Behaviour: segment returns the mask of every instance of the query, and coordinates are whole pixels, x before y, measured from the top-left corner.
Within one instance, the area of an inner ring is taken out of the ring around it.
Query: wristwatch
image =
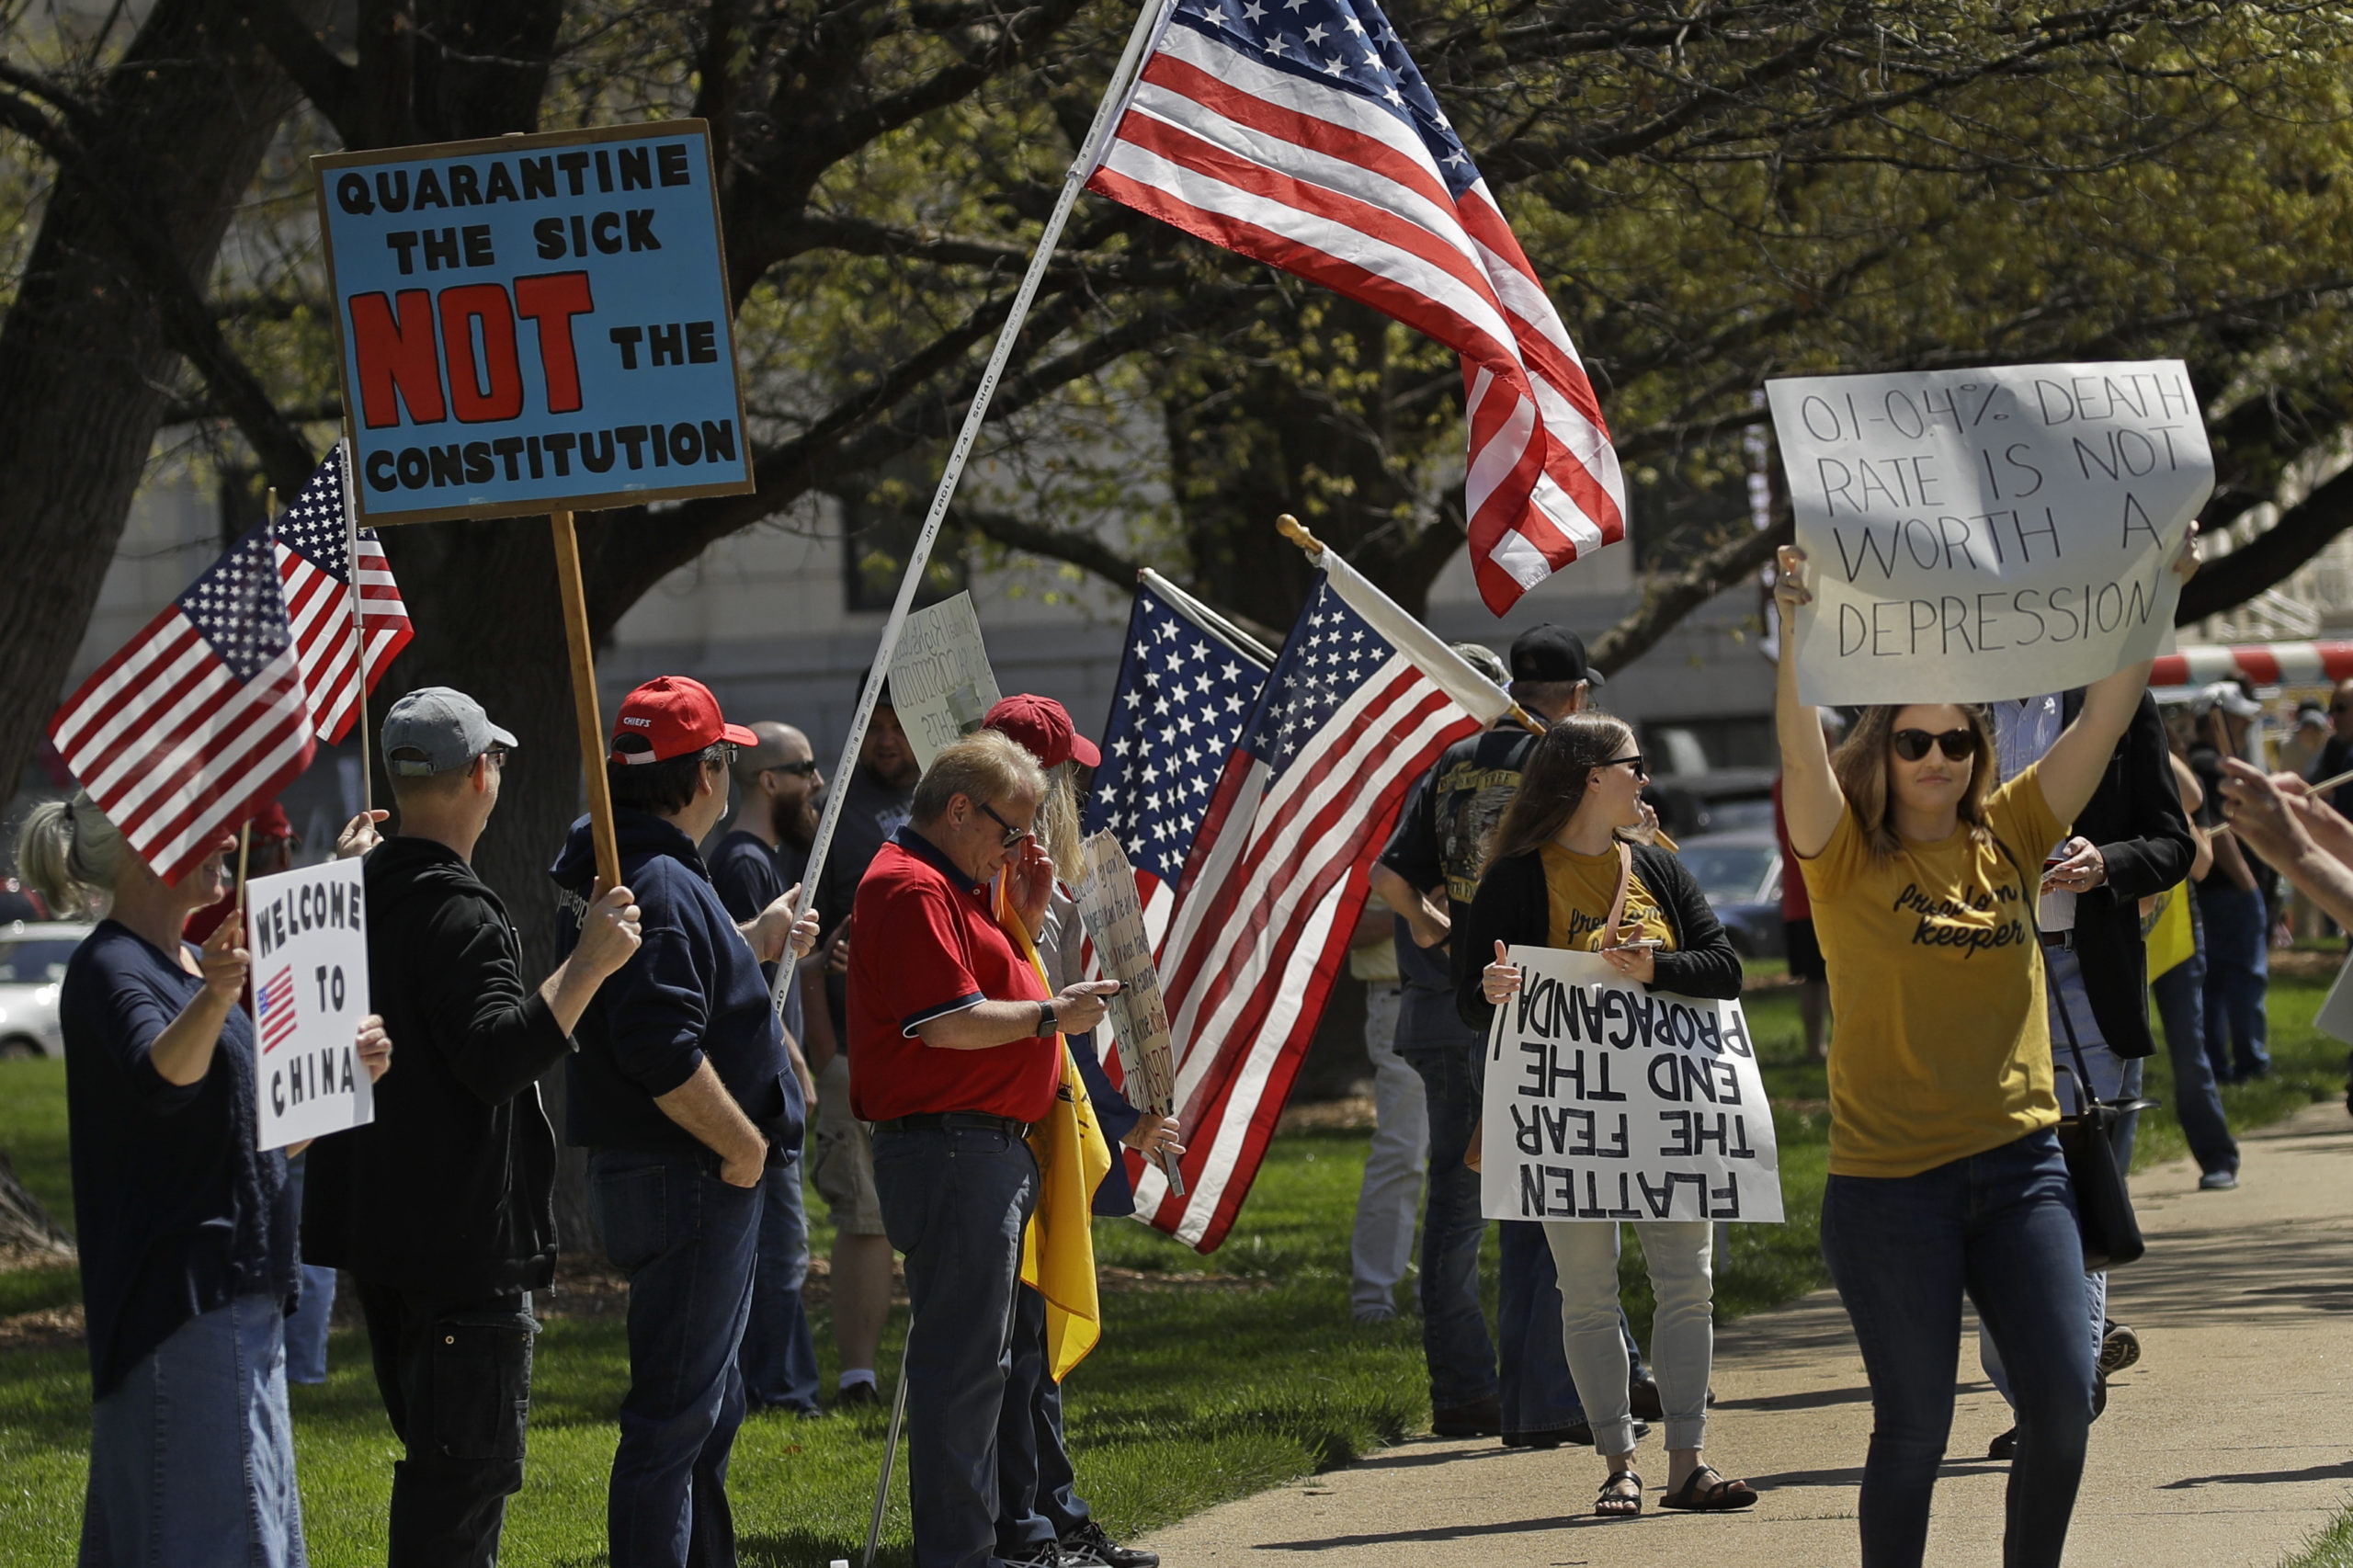
[[[1058,1019],[1053,1002],[1049,1000],[1039,1002],[1040,1018],[1038,1035],[1044,1036],[1058,1033]]]

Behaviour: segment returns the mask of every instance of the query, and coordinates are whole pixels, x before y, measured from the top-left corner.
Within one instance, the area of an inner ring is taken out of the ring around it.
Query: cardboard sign
[[[684,120],[313,157],[337,321],[346,406],[364,517],[374,524],[577,509],[753,490],[732,337],[732,312],[705,122]]]
[[[1496,1009],[1486,1049],[1481,1156],[1482,1211],[1490,1219],[1553,1221],[1690,1220],[1779,1222],[1783,1217],[1774,1125],[1740,1004],[1675,996],[1626,981],[1598,954],[1516,946],[1508,953],[1524,976],[1519,994]]]
[[[358,1023],[370,1012],[361,861],[354,858],[255,880],[248,885],[246,900],[256,1062],[258,1148],[268,1150],[372,1121],[372,1085],[354,1049]]]
[[[2189,525],[2212,491],[2213,462],[2199,405],[2181,361],[2164,360],[1779,380],[1767,388],[1794,507],[1797,542],[1808,554],[1813,605],[1797,618],[1794,643],[1802,699],[1812,705],[1972,701],[2028,698],[2086,684],[2158,653],[2171,627],[2180,582],[2169,569]]]
[[[909,614],[892,654],[890,676],[892,708],[922,767],[927,771],[938,752],[981,729],[986,713],[1001,697],[989,661],[970,592],[961,592],[937,605]]]
[[[1162,1115],[1173,1114],[1176,1076],[1171,1032],[1133,871],[1114,834],[1103,830],[1084,841],[1087,872],[1075,892],[1078,909],[1105,977],[1121,982],[1121,990],[1108,1000],[1130,1102]]]

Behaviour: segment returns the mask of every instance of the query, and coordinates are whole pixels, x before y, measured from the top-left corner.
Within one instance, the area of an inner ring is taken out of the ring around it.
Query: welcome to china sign
[[[684,120],[322,156],[313,160],[339,326],[344,388],[362,514],[373,524],[554,511],[752,490],[732,336],[732,312],[705,121]]]

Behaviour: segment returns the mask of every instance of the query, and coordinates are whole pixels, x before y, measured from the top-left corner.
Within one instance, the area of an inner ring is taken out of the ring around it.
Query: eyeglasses
[[[1958,762],[1971,757],[1975,748],[1974,732],[1968,728],[1958,728],[1935,734],[1917,729],[1903,729],[1893,733],[1892,744],[1897,756],[1907,762],[1919,761],[1927,756],[1932,744],[1940,749],[1947,759]]]
[[[720,755],[714,759],[707,756],[705,759],[706,767],[714,766],[732,768],[737,761],[740,748],[735,743],[722,741],[715,744],[715,748]]]
[[[819,771],[819,763],[813,757],[796,762],[770,766],[760,770],[764,772],[777,772],[790,774],[804,778],[813,777]]]
[[[483,754],[491,771],[501,771],[508,755],[507,749],[504,745],[494,744]]]
[[[1628,756],[1609,759],[1601,766],[1609,767],[1622,766],[1629,767],[1635,778],[1647,779],[1649,776],[1644,756],[1639,753]]]
[[[985,802],[975,802],[979,808],[1003,829],[1002,847],[1008,850],[1016,848],[1025,840],[1032,836],[1034,829],[1025,826],[1016,826],[1008,823]]]

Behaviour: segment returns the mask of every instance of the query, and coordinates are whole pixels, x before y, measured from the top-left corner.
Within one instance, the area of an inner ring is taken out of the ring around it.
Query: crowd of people
[[[825,779],[800,730],[730,722],[699,683],[664,676],[623,701],[606,757],[623,885],[600,886],[593,826],[580,821],[554,858],[560,960],[534,985],[509,912],[472,866],[517,742],[463,693],[428,687],[392,704],[379,734],[395,810],[355,818],[337,848],[364,858],[371,1015],[354,1041],[377,1091],[374,1121],[302,1147],[256,1153],[245,945],[221,847],[178,885],[156,879],[86,796],[37,810],[19,846],[24,870],[59,907],[106,906],[63,983],[70,1114],[95,1411],[82,1562],[304,1562],[288,1401],[337,1268],[352,1281],[392,1433],[392,1563],[494,1563],[507,1500],[523,1487],[537,1292],[554,1279],[557,1140],[536,1085],[565,1063],[564,1138],[585,1150],[596,1243],[628,1279],[629,1366],[606,1517],[614,1565],[733,1563],[729,1456],[747,1411],[827,1408],[801,1286],[810,1267],[804,1185],[832,1210],[833,1408],[874,1403],[896,1253],[912,1308],[904,1364],[915,1554],[920,1568],[1152,1568],[1155,1556],[1113,1540],[1079,1494],[1063,1420],[1051,1302],[1024,1242],[1042,1197],[1033,1135],[1070,1108],[1144,1157],[1183,1152],[1176,1123],[1128,1104],[1103,1069],[1097,1040],[1115,983],[1085,978],[1074,902],[1083,792],[1099,756],[1056,702],[1017,695],[920,768],[886,699],[861,749],[810,915],[795,915]],[[1919,1562],[1953,1410],[1964,1296],[1977,1307],[1985,1369],[2015,1410],[2006,1562],[2057,1563],[2107,1376],[2139,1353],[2087,1257],[2058,1125],[2096,1101],[2116,1108],[2109,1147],[2128,1169],[2148,1026],[2146,906],[2194,884],[2195,957],[2156,978],[2181,1119],[2210,1187],[2232,1185],[2238,1161],[2213,1085],[2264,1069],[2260,976],[2275,923],[2258,876],[2276,872],[2324,918],[2353,926],[2353,825],[2308,782],[2353,753],[2353,687],[2297,774],[2251,758],[2245,693],[2201,692],[2191,728],[2167,726],[2137,665],[2083,688],[1982,706],[1924,702],[1829,714],[1802,704],[1787,661],[1777,702],[1789,876],[1805,896],[1807,1022],[1827,1050],[1832,1134],[1822,1245],[1862,1350],[1874,1406],[1859,1523],[1869,1568]],[[1758,1506],[1758,1491],[1709,1462],[1716,1228],[1705,1221],[1635,1221],[1656,1302],[1646,1364],[1620,1300],[1617,1221],[1501,1221],[1497,1319],[1482,1310],[1479,1111],[1487,1017],[1520,986],[1511,946],[1596,951],[1630,983],[1696,997],[1738,997],[1740,958],[1644,801],[1648,766],[1628,724],[1594,710],[1600,677],[1573,631],[1542,625],[1495,653],[1460,650],[1511,689],[1514,713],[1447,751],[1419,782],[1368,877],[1377,901],[1355,933],[1380,1119],[1351,1239],[1355,1316],[1392,1320],[1419,1230],[1418,1305],[1436,1432],[1536,1449],[1589,1445],[1601,1461],[1596,1514],[1637,1517],[1654,1496],[1635,1467],[1641,1439],[1664,1425],[1663,1508],[1719,1513]],[[1089,1171],[1094,1213],[1131,1211],[1125,1164]],[[1810,612],[1803,557],[1785,550],[1778,596],[1790,622]]]

